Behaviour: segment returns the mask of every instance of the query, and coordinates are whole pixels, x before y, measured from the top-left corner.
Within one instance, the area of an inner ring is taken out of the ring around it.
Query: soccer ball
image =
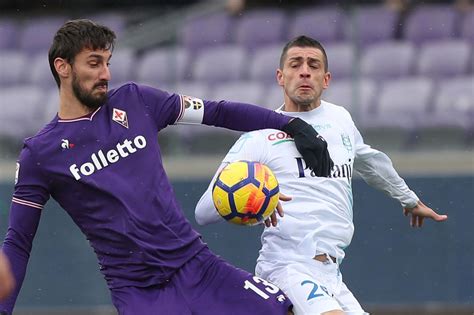
[[[257,162],[245,161],[239,161],[228,164],[221,172],[214,183],[212,191],[213,202],[218,213],[225,219],[230,222],[241,225],[255,225],[269,217],[276,208],[279,198],[279,186],[276,178],[272,171],[265,165]]]

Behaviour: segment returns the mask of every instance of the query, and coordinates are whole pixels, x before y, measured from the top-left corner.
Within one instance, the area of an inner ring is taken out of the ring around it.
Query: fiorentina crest
[[[128,129],[129,125],[128,124],[128,118],[126,112],[115,108],[113,108],[112,120],[118,123],[124,127]]]

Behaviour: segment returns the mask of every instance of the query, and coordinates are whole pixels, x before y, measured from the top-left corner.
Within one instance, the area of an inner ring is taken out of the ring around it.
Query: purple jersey
[[[131,83],[109,92],[108,102],[86,117],[70,120],[62,120],[57,117],[35,136],[26,140],[17,165],[17,176],[10,214],[10,223],[4,245],[4,251],[11,261],[14,274],[18,285],[15,293],[0,309],[11,310],[24,277],[33,239],[38,225],[42,208],[51,196],[61,205],[86,236],[97,255],[101,270],[110,288],[133,286],[143,287],[164,283],[182,266],[206,246],[185,218],[176,200],[162,163],[157,137],[157,133],[168,125],[183,122],[204,123],[243,131],[265,128],[282,128],[290,118],[257,107],[239,103],[203,101],[195,98],[168,93],[152,88]]]

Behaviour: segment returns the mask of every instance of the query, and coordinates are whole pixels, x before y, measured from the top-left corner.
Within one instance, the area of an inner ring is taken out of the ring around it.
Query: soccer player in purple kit
[[[8,228],[3,249],[12,266],[16,288],[8,299],[0,304],[0,312],[11,314],[24,278],[34,236],[38,226],[42,210],[51,195],[71,217],[88,239],[95,252],[111,293],[112,301],[120,315],[178,314],[286,314],[292,304],[278,288],[269,282],[230,265],[212,253],[187,221],[178,205],[162,164],[157,133],[168,125],[180,123],[206,124],[244,131],[266,128],[282,129],[294,137],[297,146],[309,166],[320,176],[328,176],[332,164],[325,141],[307,123],[259,107],[241,103],[205,101],[192,97],[168,93],[154,88],[130,83],[108,92],[109,65],[115,38],[112,30],[88,20],[73,20],[63,25],[56,34],[49,52],[51,70],[59,88],[60,101],[58,115],[36,135],[25,140],[18,162]]]

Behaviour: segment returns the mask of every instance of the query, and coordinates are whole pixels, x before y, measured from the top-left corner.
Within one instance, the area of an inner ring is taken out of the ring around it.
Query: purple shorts
[[[165,284],[149,287],[125,287],[112,290],[112,300],[120,315],[201,315],[208,314],[237,315],[260,314],[285,315],[292,305],[290,301],[282,291],[274,285],[243,270],[234,267],[215,255],[207,247],[175,273],[171,279]]]

